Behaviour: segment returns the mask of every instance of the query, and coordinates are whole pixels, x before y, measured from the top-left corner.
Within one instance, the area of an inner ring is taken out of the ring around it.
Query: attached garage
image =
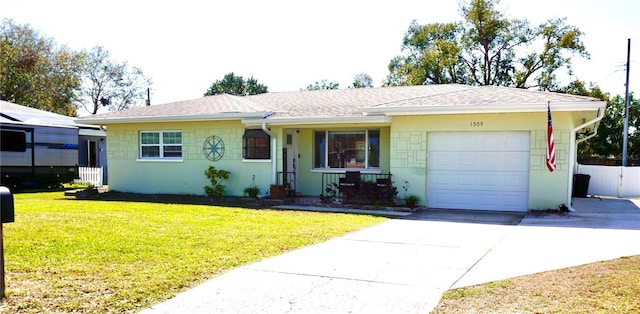
[[[428,208],[493,210],[500,211],[528,211],[530,146],[530,132],[431,132],[428,136],[427,177]]]

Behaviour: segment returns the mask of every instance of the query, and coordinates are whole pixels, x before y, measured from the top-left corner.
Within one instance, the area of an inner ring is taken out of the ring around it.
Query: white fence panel
[[[622,197],[636,197],[640,196],[640,167],[622,167]]]
[[[590,165],[579,165],[577,173],[590,175],[590,178],[588,192],[589,195],[612,196],[617,197],[620,180],[620,175],[621,167]]]
[[[588,191],[589,195],[609,196],[620,197],[640,197],[640,167],[601,166],[601,165],[579,165],[576,173],[590,175],[590,179]]]
[[[91,184],[96,187],[103,187],[103,171],[102,167],[79,167],[79,173],[80,179],[77,179],[73,182],[82,183],[87,183]]]

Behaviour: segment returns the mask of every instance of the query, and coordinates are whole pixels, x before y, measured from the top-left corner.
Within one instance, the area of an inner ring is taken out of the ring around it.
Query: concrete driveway
[[[578,210],[567,217],[549,216],[535,218],[516,213],[430,210],[390,221],[319,244],[301,249],[233,270],[142,312],[147,314],[166,313],[428,313],[438,302],[443,292],[453,287],[459,287],[625,256],[640,254],[640,210],[637,204],[627,200],[609,199],[576,199],[573,206]]]

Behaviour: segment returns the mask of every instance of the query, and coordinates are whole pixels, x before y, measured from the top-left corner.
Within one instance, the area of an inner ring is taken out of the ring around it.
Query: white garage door
[[[497,210],[502,211],[526,211],[528,207],[528,191],[530,147],[530,134],[526,132],[480,132],[476,133],[468,132],[448,133],[429,133],[428,142],[428,159],[427,182],[428,207],[433,208],[464,209]]]

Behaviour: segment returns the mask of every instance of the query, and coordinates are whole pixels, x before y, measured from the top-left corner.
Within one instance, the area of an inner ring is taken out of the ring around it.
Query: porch
[[[347,171],[343,173],[322,173],[321,185],[322,189],[318,194],[321,202],[326,203],[338,202],[344,204],[381,205],[393,205],[397,192],[397,188],[393,186],[392,173],[365,173],[358,171]],[[278,183],[287,187],[287,197],[299,197],[294,188],[296,186],[296,177],[295,172],[278,172]]]

